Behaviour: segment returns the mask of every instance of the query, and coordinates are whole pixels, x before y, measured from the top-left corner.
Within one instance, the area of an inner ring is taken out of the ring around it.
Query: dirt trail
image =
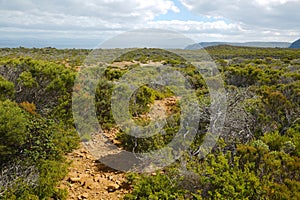
[[[129,192],[129,188],[125,180],[124,173],[113,170],[100,163],[83,147],[79,149],[74,151],[66,156],[68,160],[72,162],[72,163],[69,169],[69,173],[61,183],[60,188],[66,188],[68,191],[68,199],[73,200],[82,200],[86,199],[93,200],[114,200],[121,199],[125,194]]]
[[[173,112],[174,107],[179,99],[178,97],[172,96],[173,97],[168,97],[161,100],[155,100],[154,104],[153,105],[150,110],[149,114],[148,114],[151,120],[154,120],[158,118],[158,119],[165,118]]]
[[[93,200],[111,200],[122,199],[124,195],[130,192],[130,187],[126,184],[125,173],[110,168],[99,162],[93,155],[102,154],[98,158],[104,155],[115,154],[119,153],[122,149],[109,149],[103,144],[109,142],[117,145],[118,141],[114,139],[118,131],[117,129],[113,129],[110,131],[104,131],[105,138],[100,136],[99,134],[86,144],[91,153],[82,145],[80,149],[74,151],[66,156],[66,159],[72,163],[69,169],[69,173],[61,183],[59,187],[68,189],[68,200],[82,200],[86,199]],[[174,97],[170,97],[160,100],[156,100],[152,106],[149,113],[145,117],[152,120],[160,119],[165,117],[172,112],[172,108],[176,105],[178,98]],[[92,152],[94,148],[97,152]],[[119,159],[118,163],[127,161],[120,161]]]

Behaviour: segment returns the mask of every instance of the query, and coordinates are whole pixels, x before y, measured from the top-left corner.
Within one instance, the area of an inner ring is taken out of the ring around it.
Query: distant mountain
[[[300,48],[300,39],[298,39],[298,40],[292,43],[289,48]]]
[[[238,46],[252,47],[271,48],[286,48],[290,47],[291,43],[285,42],[250,42],[240,43],[222,42],[200,42],[202,43],[193,44],[186,47],[185,49],[190,50],[200,49],[203,48],[211,46],[225,45]]]

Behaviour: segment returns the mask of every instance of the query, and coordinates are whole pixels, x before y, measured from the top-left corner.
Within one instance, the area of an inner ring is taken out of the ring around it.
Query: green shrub
[[[175,180],[171,180],[168,176],[158,173],[157,174],[152,176],[150,175],[139,175],[137,176],[131,175],[127,177],[131,184],[133,184],[133,191],[129,194],[124,197],[125,200],[144,199],[162,200],[166,200],[185,199],[184,196],[184,190],[180,189],[177,182]]]
[[[0,100],[2,101],[6,99],[13,99],[15,92],[14,87],[14,83],[10,82],[11,81],[5,80],[1,75],[0,77]]]
[[[0,160],[2,161],[8,159],[17,154],[21,152],[23,146],[26,142],[28,134],[26,130],[27,122],[26,116],[16,103],[15,103],[8,100],[4,101],[0,101]]]

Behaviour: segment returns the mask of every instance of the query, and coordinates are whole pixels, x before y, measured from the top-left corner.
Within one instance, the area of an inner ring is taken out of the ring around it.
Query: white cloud
[[[153,20],[156,16],[170,12],[179,12],[173,1],[167,0],[126,0],[128,1],[120,0],[53,0],[49,1],[33,0],[0,0],[0,47],[4,43],[6,39],[14,37],[19,40],[30,37],[32,38],[49,40],[61,37],[73,39],[79,37],[90,39],[91,37],[96,38],[98,33],[98,38],[107,38],[123,31],[129,30],[139,25],[144,24],[149,21]],[[14,32],[10,32],[6,30],[14,30]]]
[[[300,6],[300,0],[256,0],[252,1],[246,0],[229,0],[225,1],[221,0],[180,0],[183,5],[193,13],[213,17],[218,17],[226,21],[230,20],[231,23],[240,25],[238,31],[233,30],[229,32],[225,30],[222,34],[217,32],[209,36],[209,38],[219,38],[219,40],[234,41],[288,41],[290,42],[300,37],[300,25],[299,27],[300,14],[299,10]],[[202,36],[199,32],[198,36]]]
[[[192,11],[199,14],[213,16],[217,16],[229,19],[236,22],[242,23],[256,27],[284,29],[290,30],[295,29],[299,30],[299,26],[300,14],[299,10],[300,6],[300,0],[256,0],[252,1],[246,0],[241,0],[237,1],[233,0],[229,0],[225,1],[221,0],[213,0],[215,1],[207,0],[181,0],[182,4]]]
[[[297,2],[297,0],[254,0],[255,4],[257,4],[263,6],[269,6],[280,5],[285,4],[289,2]]]
[[[226,23],[225,21],[220,20],[212,22],[194,21],[188,21],[174,20],[170,20],[168,21],[152,21],[147,23],[147,27],[154,28],[164,28],[178,31],[183,32],[190,32],[188,33],[197,32],[215,32],[232,31],[236,31],[241,29],[241,27],[237,24],[230,23]]]
[[[169,21],[165,21],[149,22],[145,26],[152,28],[159,28],[164,29],[164,28],[180,32],[191,38],[196,42],[205,41],[226,41],[230,42],[253,41],[277,41],[290,42],[294,40],[299,37],[299,31],[288,31],[279,29],[275,29],[259,27],[248,26],[238,23],[233,22],[229,23],[221,20],[210,22],[192,21],[188,21],[173,20]]]
[[[163,15],[169,12],[176,13],[180,12],[179,8],[170,0],[67,0],[53,0],[49,1],[33,0],[0,0],[0,45],[3,40],[17,38],[20,40],[24,38],[46,39],[51,42],[51,38],[90,39],[95,39],[99,38],[102,40],[128,30],[140,28],[152,28],[169,29],[183,33],[187,36],[192,38],[196,41],[258,41],[292,41],[298,38],[300,34],[299,19],[300,21],[300,13],[298,10],[300,6],[300,0],[256,0],[252,1],[242,0],[237,1],[233,0],[224,1],[222,0],[180,0],[193,13],[207,16],[209,20],[200,21],[186,20],[164,20],[158,21],[154,19],[157,16]]]
[[[299,32],[295,31],[291,31],[287,32],[284,30],[276,30],[268,29],[268,30],[260,28],[254,29],[243,29],[239,31],[230,31],[208,32],[204,32],[198,31],[200,32],[185,33],[187,36],[192,38],[196,41],[216,41],[237,42],[257,41],[266,42],[291,42],[298,38],[299,38]]]
[[[54,0],[50,1],[30,0],[25,1],[19,0],[15,1],[7,0],[0,0],[0,26],[38,26],[47,27],[51,29],[67,27],[72,27],[72,25],[77,28],[81,26],[82,28],[91,27],[95,27],[99,29],[102,27],[107,28],[110,23],[111,29],[127,27],[128,29],[132,25],[139,23],[143,23],[146,21],[151,20],[156,16],[162,14],[166,14],[168,11],[179,12],[179,10],[172,1],[166,0],[129,0],[125,1],[115,0],[101,0],[103,1],[89,0],[82,1],[76,0]]]
[[[8,11],[17,10],[21,11],[25,13],[30,13],[41,14],[46,12],[56,14],[62,14],[66,16],[82,16],[95,17],[106,20],[111,21],[116,21],[120,22],[128,19],[133,20],[153,19],[157,15],[164,14],[170,11],[178,12],[179,11],[172,1],[166,0],[129,0],[125,1],[121,0],[104,0],[100,1],[94,0],[54,0],[48,1],[32,0],[22,1],[0,0],[0,10],[6,10]]]

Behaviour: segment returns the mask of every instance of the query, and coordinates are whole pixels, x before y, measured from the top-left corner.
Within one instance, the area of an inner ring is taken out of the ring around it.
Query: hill
[[[292,43],[289,48],[300,48],[300,39],[298,39],[298,40]]]
[[[237,46],[252,47],[272,48],[288,48],[291,44],[292,43],[284,42],[248,42],[240,43],[222,42],[200,42],[202,43],[198,43],[190,45],[185,48],[187,50],[193,50],[208,47],[212,46],[225,45]]]
[[[0,48],[0,199],[59,199],[63,200],[82,199],[118,199],[123,198],[127,200],[146,199],[300,199],[300,126],[299,95],[300,49],[243,47],[220,45],[198,50],[185,50],[179,49],[167,51],[162,49],[104,49],[88,50],[44,48],[40,49],[13,48]],[[129,120],[116,120],[114,112],[129,114]],[[210,125],[212,117],[218,133],[214,135]],[[98,120],[102,130],[98,132],[93,131]],[[96,119],[92,120],[88,112],[91,107]],[[143,138],[137,137],[128,133],[145,134]],[[99,73],[102,80],[95,79],[94,73]],[[221,125],[218,115],[225,116]],[[215,95],[209,89],[213,86],[216,90]],[[212,59],[202,56],[207,52]],[[196,96],[191,96],[184,91],[190,91]],[[95,70],[96,63],[103,68]],[[87,61],[88,54],[94,56]],[[126,173],[130,167],[134,172]],[[224,91],[225,98],[219,95]],[[89,92],[91,86],[96,89]],[[89,106],[91,100],[94,104]]]

